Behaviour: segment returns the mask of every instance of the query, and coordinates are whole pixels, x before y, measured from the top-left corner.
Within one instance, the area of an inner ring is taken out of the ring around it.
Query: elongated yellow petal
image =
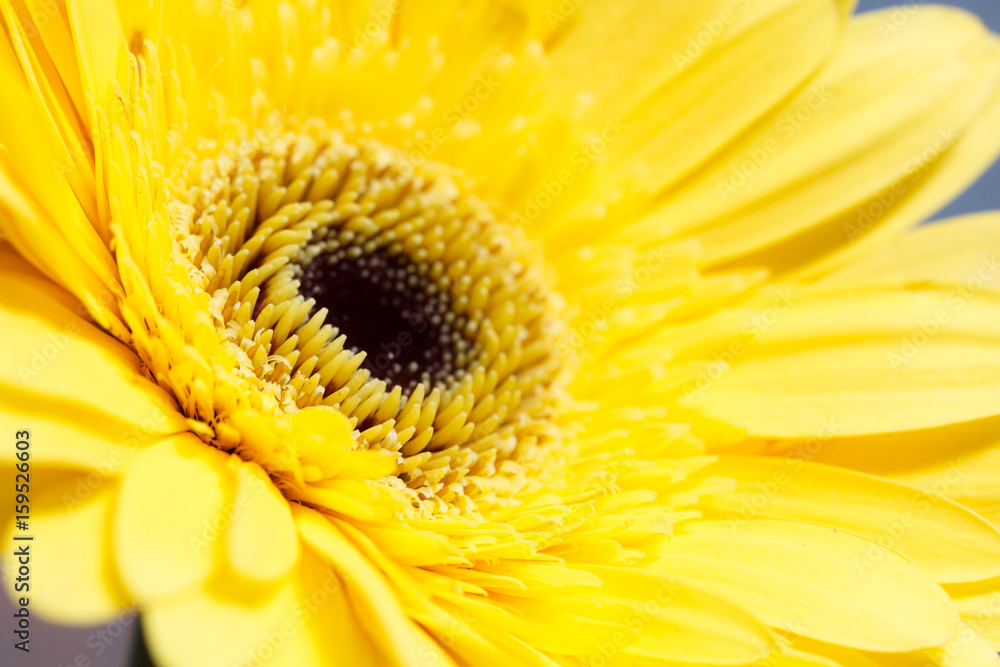
[[[1000,527],[1000,497],[995,480],[1000,472],[1000,443],[997,435],[1000,430],[1000,419],[991,418],[976,421],[904,433],[807,442],[793,441],[776,443],[776,450],[763,443],[751,443],[758,451],[798,457],[864,472],[895,480],[917,489],[950,498],[978,512]]]
[[[906,653],[890,653],[864,652],[833,645],[821,643],[797,636],[794,641],[794,648],[828,657],[844,667],[994,667],[1000,663],[1000,658],[992,652],[983,638],[968,627],[961,627],[958,634],[942,647]]]
[[[1000,650],[1000,579],[995,578],[989,580],[959,584],[949,585],[944,588],[955,602],[964,623],[990,642],[995,650]]]
[[[0,223],[9,239],[27,258],[83,301],[104,326],[117,334],[123,333],[115,298],[122,293],[115,263],[105,243],[107,228],[98,215],[95,194],[92,148],[85,144],[91,139],[77,136],[78,129],[60,130],[60,118],[77,114],[76,109],[64,109],[58,100],[47,100],[44,89],[48,80],[37,72],[26,72],[0,59],[0,81],[7,101],[0,113],[0,145],[5,146],[0,155]],[[22,26],[8,5],[0,13],[13,37],[16,51],[29,60],[26,30],[35,30],[34,26]]]
[[[850,532],[873,542],[871,553],[878,558],[884,552],[875,545],[897,552],[916,564],[939,583],[974,581],[1000,575],[1000,531],[976,514],[945,498],[872,477],[829,466],[816,464],[792,458],[743,457],[728,456],[699,472],[699,476],[719,476],[735,480],[737,486],[731,491],[701,497],[699,506],[724,511],[737,536],[747,522],[762,518],[784,518],[823,525]]]
[[[930,282],[976,289],[1000,289],[1000,213],[990,212],[971,215],[922,226],[906,234],[893,243],[874,250],[866,257],[845,267],[822,280],[822,284],[845,286],[901,286]]]
[[[758,520],[745,523],[738,531],[727,521],[686,523],[682,532],[659,549],[657,566],[680,577],[692,577],[715,593],[752,609],[768,624],[790,632],[859,649],[892,652],[901,652],[943,645],[958,633],[958,615],[944,591],[927,579],[920,569],[888,550],[875,560],[865,557],[872,543],[834,529],[785,521]]]
[[[0,368],[0,395],[7,397],[9,409],[24,410],[26,415],[39,415],[39,428],[65,429],[57,422],[62,421],[86,432],[104,434],[106,447],[115,442],[123,446],[135,446],[157,436],[186,430],[186,424],[165,392],[140,374],[140,361],[131,350],[84,319],[86,311],[73,297],[48,281],[22,260],[11,254],[8,246],[0,246],[0,278],[6,287],[0,294],[0,343],[5,354]],[[91,457],[84,445],[61,439],[45,443],[44,447],[62,450],[64,458]],[[115,397],[108,402],[102,397]]]
[[[689,661],[723,665],[750,662],[771,651],[775,641],[760,621],[730,602],[706,592],[683,578],[675,578],[669,570],[664,573],[643,571],[636,568],[595,567],[589,569],[601,577],[603,593],[634,605],[626,621],[627,627],[640,630],[640,641],[633,645],[615,646],[613,642],[601,648],[608,658],[618,658],[609,663],[625,665],[637,658],[653,658],[680,662]]]
[[[850,23],[845,40],[824,70],[762,128],[732,145],[712,166],[667,201],[657,213],[636,227],[654,237],[658,229],[674,227],[680,235],[697,238],[706,248],[705,263],[755,265],[785,272],[847,245],[879,224],[886,207],[898,204],[915,190],[914,186],[973,127],[996,89],[1000,66],[1000,44],[973,15],[942,7],[919,7],[897,30],[890,10],[863,15]],[[855,225],[840,221],[841,216],[859,216],[869,200],[888,191],[888,199]],[[977,147],[986,154],[983,160],[965,160],[984,170],[1000,148],[992,140]],[[971,181],[964,177],[948,177],[952,196]]]
[[[552,100],[564,100],[583,91],[594,100],[592,107],[582,112],[599,119],[620,116],[628,133],[612,145],[612,160],[628,154],[631,171],[640,163],[642,171],[628,174],[640,182],[629,184],[643,192],[657,192],[717,150],[806,78],[831,51],[840,26],[830,1],[788,0],[760,5],[734,0],[689,1],[649,4],[644,2],[599,0],[580,7],[580,19],[551,53]],[[750,63],[742,58],[753,51],[759,56]],[[743,103],[735,106],[726,101],[739,98]],[[621,76],[623,66],[629,74]]]
[[[824,439],[926,428],[991,416],[1000,411],[993,397],[998,388],[1000,301],[996,296],[959,289],[928,289],[915,290],[808,290],[781,314],[769,313],[768,325],[754,326],[756,311],[746,310],[745,326],[735,329],[756,340],[746,342],[732,358],[732,369],[685,397],[711,416],[746,427],[752,436]]]
[[[927,652],[933,664],[943,667],[995,667],[1000,664],[1000,658],[996,651],[984,637],[976,632],[972,628],[964,626],[958,636],[939,649]]]
[[[67,11],[77,51],[81,76],[92,99],[91,103],[102,107],[106,110],[111,110],[116,94],[115,87],[120,85],[118,78],[121,69],[127,61],[127,54],[124,49],[122,30],[118,17],[116,3],[112,0],[67,0]]]
[[[1000,149],[1000,86],[986,102],[981,112],[950,149],[909,183],[876,194],[855,210],[826,225],[814,235],[806,235],[800,242],[787,244],[775,253],[816,253],[817,249],[841,248],[824,260],[803,269],[797,275],[804,279],[813,279],[849,265],[861,258],[888,248],[915,226],[929,218],[975,182],[993,164]]]
[[[884,656],[868,652],[867,657],[872,658],[876,664],[888,667],[995,667],[1000,664],[1000,659],[988,641],[968,626],[962,626],[958,634],[944,646],[900,655]]]
[[[386,664],[406,664],[407,657],[419,653],[426,655],[427,665],[446,665],[450,662],[443,653],[422,640],[382,575],[342,536],[336,528],[315,511],[302,508],[293,508],[300,536],[341,572],[346,580],[348,595],[373,640],[387,649]]]
[[[0,428],[9,433],[15,433],[28,425],[35,442],[31,455],[34,463],[44,465],[84,468],[101,476],[108,476],[118,472],[137,451],[136,446],[150,444],[166,433],[149,432],[138,425],[131,425],[111,419],[98,409],[74,408],[58,401],[31,400],[35,398],[0,389]],[[16,449],[8,448],[0,453],[0,461],[16,464]]]
[[[517,203],[516,211],[530,210],[530,203],[546,202],[563,169],[588,198],[567,216],[558,215],[583,194],[569,190],[555,197],[555,206],[544,206],[545,216],[539,220],[552,254],[558,254],[590,240],[620,233],[621,225],[607,225],[600,213],[609,202],[616,202],[616,213],[629,221],[647,211],[653,198],[666,192],[690,190],[684,178],[768,113],[820,67],[833,50],[842,24],[836,6],[827,0],[785,0],[769,3],[750,3],[739,0],[688,1],[664,3],[618,2],[611,0],[584,4],[581,19],[552,52],[550,96],[564,105],[567,100],[578,101],[573,113],[587,131],[548,175],[543,173]],[[684,218],[666,217],[652,224],[651,237],[666,238]],[[615,74],[623,65],[630,75]]]

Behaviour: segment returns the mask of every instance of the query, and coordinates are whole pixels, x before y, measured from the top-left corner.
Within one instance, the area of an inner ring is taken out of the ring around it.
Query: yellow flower
[[[25,510],[5,502],[7,583],[17,579],[13,537],[32,535],[30,609],[64,623],[101,623],[138,609],[155,661],[166,667],[370,665],[592,665],[996,666],[1000,629],[1000,298],[996,294],[1000,219],[992,213],[908,232],[971,182],[1000,154],[1000,41],[964,12],[917,5],[851,18],[851,0],[302,0],[298,1],[4,0],[0,5],[0,219],[8,242],[0,246],[0,325],[4,492],[26,483]]]

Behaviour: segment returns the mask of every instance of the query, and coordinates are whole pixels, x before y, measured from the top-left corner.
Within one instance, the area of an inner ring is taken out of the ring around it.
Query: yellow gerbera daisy
[[[165,667],[372,665],[580,665],[983,666],[1000,660],[1000,400],[1000,297],[996,296],[1000,218],[989,214],[905,233],[965,187],[1000,153],[1000,41],[970,15],[943,7],[909,7],[850,18],[851,0],[121,0],[1,0],[0,219],[9,242],[0,246],[0,382],[4,492],[21,494],[3,504],[8,584],[20,576],[14,552],[30,538],[30,610],[65,623],[100,623],[137,608],[155,662]]]

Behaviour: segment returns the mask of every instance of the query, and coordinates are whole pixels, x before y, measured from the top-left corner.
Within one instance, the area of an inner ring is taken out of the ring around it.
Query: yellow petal
[[[122,30],[119,22],[116,4],[113,0],[67,0],[67,10],[77,51],[81,75],[93,103],[110,111],[115,97],[115,87],[120,85],[116,79],[120,66],[127,62],[127,55],[124,50]]]
[[[0,388],[0,431],[14,433],[29,424],[34,443],[31,456],[34,463],[87,469],[106,477],[118,472],[137,450],[135,446],[155,442],[160,436],[137,425],[124,424],[111,419],[98,410],[74,410],[59,402],[39,400]],[[16,463],[16,452],[12,447],[0,452],[0,461]]]
[[[31,455],[34,464],[88,469],[87,482],[81,488],[84,493],[96,489],[104,480],[116,476],[138,448],[186,429],[185,423],[163,391],[138,374],[137,360],[121,345],[79,317],[82,307],[71,295],[47,280],[4,246],[0,248],[0,278],[8,289],[0,297],[0,318],[11,317],[20,322],[31,322],[31,327],[7,329],[7,349],[11,355],[18,350],[32,350],[25,364],[13,356],[5,356],[0,374],[8,376],[8,382],[0,382],[0,427],[12,433],[29,426],[33,444]],[[52,373],[50,387],[57,388],[57,394],[32,392],[32,380]],[[1,448],[0,461],[17,462],[14,448]],[[66,365],[62,367],[52,364],[59,356]],[[95,396],[95,382],[102,392]]]
[[[804,279],[813,279],[850,264],[865,256],[880,252],[952,201],[960,193],[977,181],[994,163],[1000,150],[1000,97],[999,86],[986,101],[982,110],[951,148],[911,180],[876,194],[855,210],[826,225],[816,235],[807,235],[799,243],[787,244],[775,253],[814,252],[818,248],[827,253],[832,245],[841,248],[827,259],[806,268],[797,275]]]
[[[988,107],[1000,73],[1000,43],[973,15],[951,8],[920,5],[896,29],[891,10],[862,15],[850,22],[844,41],[823,71],[760,129],[727,148],[726,153],[671,198],[649,220],[636,226],[653,238],[665,228],[675,227],[679,235],[698,239],[706,247],[705,264],[765,266],[785,272],[847,245],[879,224],[881,213],[910,195],[915,182],[951,150]],[[849,224],[873,197],[888,192],[888,198],[866,223]],[[971,161],[984,170],[1000,148],[994,140],[978,147],[991,157]],[[967,178],[952,178],[947,185],[953,197],[968,184]]]
[[[437,649],[433,650],[423,642],[383,575],[347,541],[333,525],[314,510],[296,506],[293,511],[300,534],[304,540],[334,566],[341,571],[346,583],[348,596],[372,638],[377,644],[386,647],[388,665],[405,665],[409,656],[421,654],[426,656],[427,665],[447,665],[450,661]]]
[[[780,2],[751,3],[740,0],[686,0],[663,3],[607,0],[585,3],[566,24],[575,24],[552,50],[547,95],[563,106],[572,103],[567,115],[585,131],[548,173],[539,175],[529,190],[516,200],[514,210],[529,212],[530,204],[545,200],[546,188],[567,180],[590,198],[569,216],[559,215],[563,206],[574,203],[580,195],[560,194],[541,220],[549,249],[554,255],[604,234],[616,235],[621,227],[604,223],[604,215],[591,215],[590,210],[604,211],[602,205],[622,199],[623,216],[641,214],[654,196],[671,191],[687,192],[691,188],[685,177],[770,112],[821,66],[835,47],[842,25],[837,6],[826,0],[784,0]],[[664,217],[650,233],[661,240],[672,231],[677,219]],[[569,179],[556,176],[563,169]]]
[[[341,663],[345,664],[375,667],[386,664],[384,647],[374,642],[372,635],[362,623],[356,607],[350,598],[341,572],[313,550],[303,546],[301,560],[295,571],[297,576],[296,589],[303,610],[302,614],[324,665]]]
[[[764,663],[778,667],[846,667],[826,657],[799,651],[793,648],[789,648],[767,655],[764,659],[768,662]],[[863,667],[860,665],[854,665],[851,667]]]
[[[806,456],[815,461],[852,469],[895,480],[921,490],[950,498],[978,512],[1000,527],[1000,489],[996,483],[1000,470],[1000,418],[981,420],[912,432],[833,440],[825,443],[799,444],[794,442],[780,443],[779,454],[798,451],[797,456]]]
[[[295,447],[303,466],[313,466],[320,472],[320,479],[339,478],[377,478],[392,474],[396,469],[396,456],[390,452],[356,450],[350,422],[339,411],[323,406],[315,406],[296,412],[291,419]]]
[[[992,644],[994,650],[1000,650],[1000,579],[994,578],[989,580],[960,584],[947,585],[945,589],[955,602],[964,623]]]
[[[684,401],[703,408],[707,415],[745,427],[752,436],[792,438],[831,438],[920,429],[986,417],[1000,412],[995,396],[1000,386],[1000,300],[994,295],[972,293],[968,290],[927,288],[918,290],[814,290],[804,292],[781,313],[763,312],[770,318],[760,325],[760,311],[745,310],[745,324],[734,329],[751,338],[731,358],[733,366],[716,380],[687,394]]]
[[[958,634],[943,646],[912,653],[890,656],[881,656],[877,654],[867,654],[879,665],[890,667],[997,667],[1000,663],[1000,658],[983,637],[967,626],[962,626]]]
[[[1000,213],[992,212],[971,215],[921,226],[898,239],[895,243],[878,248],[866,257],[845,267],[824,279],[821,284],[844,286],[902,286],[929,282],[966,287],[970,290],[1000,288]]]
[[[963,625],[955,637],[942,646],[908,653],[887,653],[863,652],[830,644],[825,644],[799,637],[792,639],[795,648],[828,657],[844,667],[996,667],[1000,662],[1000,658],[990,650],[984,639]]]
[[[958,636],[942,647],[928,652],[928,657],[932,660],[931,664],[943,667],[997,667],[1000,663],[1000,658],[996,651],[985,638],[967,626],[962,628]],[[922,667],[925,663],[918,663]]]
[[[231,467],[235,467],[236,491],[232,502],[234,509],[226,534],[226,549],[230,564],[239,575],[258,582],[275,581],[285,576],[295,564],[298,556],[298,540],[288,503],[259,466],[232,458],[229,462]]]
[[[959,618],[945,591],[927,579],[921,570],[894,553],[885,550],[877,560],[866,557],[872,543],[830,528],[782,521],[759,520],[746,523],[738,532],[726,521],[682,524],[681,533],[659,548],[657,566],[680,577],[692,577],[708,590],[753,610],[766,624],[800,635],[864,650],[900,652],[943,645],[958,633]]]
[[[6,592],[15,598],[28,597],[32,614],[38,612],[53,622],[76,625],[94,625],[108,621],[127,610],[129,603],[114,570],[111,545],[111,522],[117,485],[100,477],[35,466],[28,475],[16,478],[13,470],[6,466],[1,480],[5,483],[4,500],[8,501],[6,488],[11,490],[9,501],[13,505],[15,484],[25,484],[30,503],[30,512],[26,520],[27,530],[19,530],[11,520],[5,527],[3,560],[5,579],[10,585]],[[14,555],[21,548],[27,549],[28,579],[17,580],[20,563]],[[33,437],[34,445],[41,442]],[[18,591],[20,585],[28,586]]]
[[[637,656],[679,662],[689,661],[723,665],[750,662],[771,652],[774,641],[767,629],[745,609],[706,591],[690,581],[675,576],[668,570],[662,573],[646,571],[636,568],[622,568],[595,566],[586,569],[599,575],[603,583],[600,591],[621,602],[631,603],[633,609],[626,622],[628,627],[639,629],[639,642],[615,647],[614,643],[598,646],[598,652],[619,660],[609,663],[626,665]]]
[[[122,580],[131,594],[141,603],[146,604],[160,598],[177,595],[194,588],[206,581],[214,567],[215,545],[227,523],[227,513],[232,511],[232,481],[227,474],[226,455],[202,442],[193,435],[187,434],[169,438],[141,452],[125,471],[115,512],[114,531],[115,554]]]
[[[701,497],[699,507],[724,511],[736,535],[752,520],[760,518],[781,518],[823,525],[855,534],[872,542],[871,555],[879,558],[885,552],[874,545],[897,552],[913,562],[939,583],[969,582],[1000,575],[1000,532],[993,525],[955,502],[899,484],[838,468],[789,458],[723,456],[720,461],[700,471],[697,476],[719,476],[735,480],[736,486],[730,491]]]
[[[578,102],[581,112],[597,118],[620,117],[628,133],[612,147],[612,159],[624,157],[631,165],[619,168],[633,170],[638,162],[643,168],[629,175],[640,180],[639,191],[654,192],[668,185],[730,140],[776,103],[817,68],[833,48],[840,26],[830,1],[788,0],[757,5],[739,0],[686,0],[652,4],[634,1],[600,0],[581,6],[578,21],[552,52],[550,93],[553,100],[581,99],[583,90],[593,101],[590,109]],[[728,103],[740,98],[740,106]]]
[[[140,375],[140,361],[130,350],[83,318],[85,311],[78,303],[26,266],[22,260],[12,258],[8,250],[1,255],[0,276],[6,287],[0,294],[0,349],[5,350],[0,369],[0,392],[18,403],[27,403],[29,412],[63,416],[76,420],[87,430],[103,429],[125,445],[137,445],[150,434],[174,433],[186,429],[185,423],[164,391]]]
[[[117,335],[126,335],[114,300],[121,290],[114,259],[93,224],[94,208],[93,178],[88,157],[82,149],[66,146],[42,105],[29,91],[21,73],[0,65],[0,82],[7,102],[0,111],[0,173],[0,224],[9,240],[24,256],[85,303],[100,321]]]
[[[381,651],[368,638],[346,596],[340,574],[306,548],[299,567],[275,589],[259,599],[233,598],[213,589],[199,590],[174,603],[157,604],[144,614],[144,626],[156,664],[165,667],[315,667],[338,664],[375,667],[381,663]]]

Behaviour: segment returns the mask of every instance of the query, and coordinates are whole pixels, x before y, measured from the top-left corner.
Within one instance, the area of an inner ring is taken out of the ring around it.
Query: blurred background
[[[31,653],[25,654],[13,650],[6,631],[0,650],[0,662],[4,665],[30,667],[124,667],[129,664],[129,656],[135,628],[135,618],[125,615],[118,621],[102,627],[69,629],[46,624],[36,618],[32,619]],[[1000,209],[1000,165],[997,165],[962,196],[935,217],[941,218],[990,209]],[[987,22],[994,31],[1000,32],[1000,0],[955,0],[944,3],[963,7],[977,14]],[[922,0],[909,0],[893,2],[889,0],[860,0],[859,12],[891,6],[925,4]],[[0,618],[9,619],[13,609],[5,595],[0,595]]]

